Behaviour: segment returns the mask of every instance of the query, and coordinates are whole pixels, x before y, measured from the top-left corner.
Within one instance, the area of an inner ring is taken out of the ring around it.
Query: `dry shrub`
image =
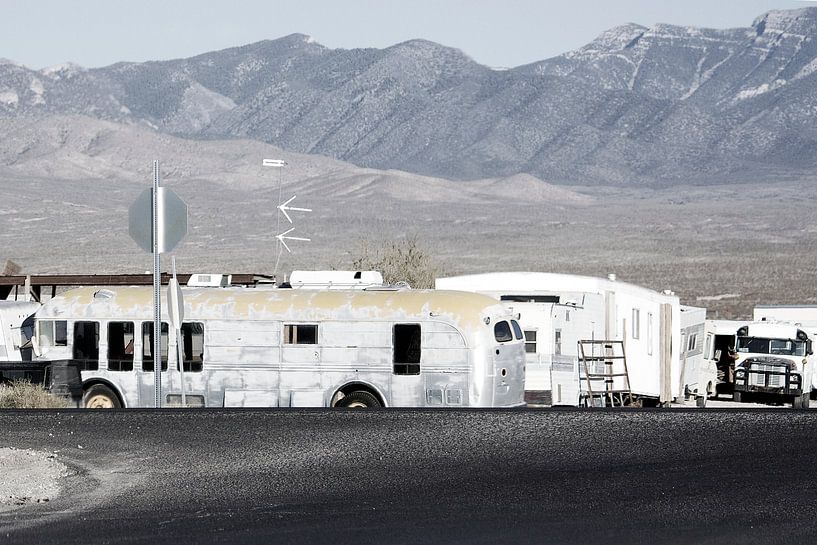
[[[8,409],[11,408],[23,409],[40,408],[65,408],[74,406],[65,398],[53,395],[42,386],[23,379],[16,379],[9,384],[4,384],[0,385],[0,408]]]
[[[422,247],[415,235],[404,239],[374,243],[369,240],[361,240],[357,254],[353,256],[352,265],[355,270],[375,270],[383,273],[384,283],[393,285],[403,281],[415,289],[428,289],[434,287],[435,281],[440,269],[426,249]]]

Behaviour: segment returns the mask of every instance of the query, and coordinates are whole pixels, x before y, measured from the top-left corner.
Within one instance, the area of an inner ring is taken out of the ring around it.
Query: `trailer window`
[[[154,344],[154,322],[142,322],[143,347],[142,356],[142,370],[151,372],[154,371],[154,358],[153,354]],[[161,370],[166,371],[168,367],[168,333],[169,327],[167,323],[162,322],[161,327],[160,349],[161,353]]]
[[[505,342],[512,341],[513,339],[510,326],[509,326],[508,322],[503,320],[496,323],[494,327],[495,338],[497,342]]]
[[[554,333],[554,355],[562,355],[562,333],[561,329],[556,329]]]
[[[527,330],[524,332],[525,340],[525,349],[526,353],[537,353],[537,330]]]
[[[695,350],[697,346],[697,335],[698,334],[694,333],[689,336],[687,346],[687,351],[689,352]]]
[[[284,324],[284,344],[317,344],[317,338],[318,326],[315,324]]]
[[[393,354],[394,374],[399,375],[420,375],[421,348],[421,326],[418,324],[395,324],[393,330]]]
[[[133,322],[109,322],[108,327],[108,370],[113,371],[132,371],[134,358],[134,341],[135,339]]]
[[[632,339],[640,339],[640,309],[634,308],[632,310]]]
[[[42,320],[38,322],[38,339],[40,347],[67,346],[67,321],[61,320],[56,321],[52,320]]]
[[[181,341],[183,348],[183,358],[184,370],[187,372],[201,372],[203,368],[204,338],[204,327],[203,323],[183,323],[181,326]]]
[[[73,360],[79,360],[84,370],[97,370],[99,359],[99,322],[91,322],[81,321],[74,323],[73,350]]]

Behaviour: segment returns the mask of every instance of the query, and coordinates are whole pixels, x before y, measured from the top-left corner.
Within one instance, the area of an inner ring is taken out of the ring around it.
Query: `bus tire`
[[[696,396],[696,406],[699,408],[705,408],[707,403],[707,397],[706,395]]]
[[[121,408],[121,404],[116,394],[109,388],[102,384],[94,384],[85,391],[82,398],[82,407],[92,409],[108,409]]]
[[[742,402],[742,400],[743,396],[741,391],[734,391],[733,394],[733,401],[736,402]]]
[[[360,408],[383,407],[375,396],[368,392],[364,391],[353,391],[339,400],[336,404],[336,407],[351,408]]]

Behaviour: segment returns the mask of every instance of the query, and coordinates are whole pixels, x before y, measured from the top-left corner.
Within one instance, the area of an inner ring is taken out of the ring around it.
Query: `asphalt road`
[[[155,411],[0,411],[0,446],[49,450],[78,471],[64,483],[64,493],[53,501],[0,513],[0,542],[6,544],[185,543],[466,543],[651,543],[814,543],[817,539],[817,482],[814,459],[817,448],[817,411],[763,410],[473,410],[451,411],[407,410],[169,410]]]

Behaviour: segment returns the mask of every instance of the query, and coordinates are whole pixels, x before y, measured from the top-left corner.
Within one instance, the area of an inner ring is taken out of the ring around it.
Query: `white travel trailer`
[[[437,279],[437,289],[456,289],[483,293],[505,301],[518,316],[528,339],[528,372],[526,382],[527,397],[531,398],[552,396],[554,404],[579,404],[588,395],[587,381],[580,378],[584,372],[579,362],[581,356],[578,341],[610,340],[624,346],[630,391],[645,403],[667,403],[691,390],[698,396],[706,395],[700,384],[707,384],[706,394],[713,377],[698,377],[695,370],[686,369],[684,375],[688,383],[682,384],[681,354],[689,350],[681,350],[681,327],[702,329],[702,312],[690,312],[682,324],[681,307],[678,297],[670,293],[662,293],[619,281],[612,274],[607,279],[563,274],[531,272],[505,272],[462,276]],[[561,383],[563,392],[571,390],[565,386],[569,381],[577,393],[573,398],[557,400],[556,388]]]
[[[706,355],[708,347],[705,342],[706,333],[705,329],[706,315],[706,308],[686,306],[681,305],[681,376],[680,383],[684,388],[684,398],[690,398],[694,397],[698,406],[705,407],[708,398],[715,396],[718,382],[718,375],[716,363]]]
[[[265,406],[270,407],[380,406],[413,407],[511,407],[524,405],[524,342],[521,330],[506,308],[487,296],[462,292],[388,289],[343,291],[337,290],[265,289],[239,287],[183,288],[184,318],[178,343],[182,346],[186,400],[190,404],[209,407]],[[94,407],[152,407],[154,396],[153,311],[151,287],[101,288],[84,287],[68,291],[45,303],[36,314],[35,349],[42,360],[69,359],[83,363],[84,406]],[[179,403],[182,390],[175,335],[168,333],[167,303],[162,305],[161,358],[165,403]]]

